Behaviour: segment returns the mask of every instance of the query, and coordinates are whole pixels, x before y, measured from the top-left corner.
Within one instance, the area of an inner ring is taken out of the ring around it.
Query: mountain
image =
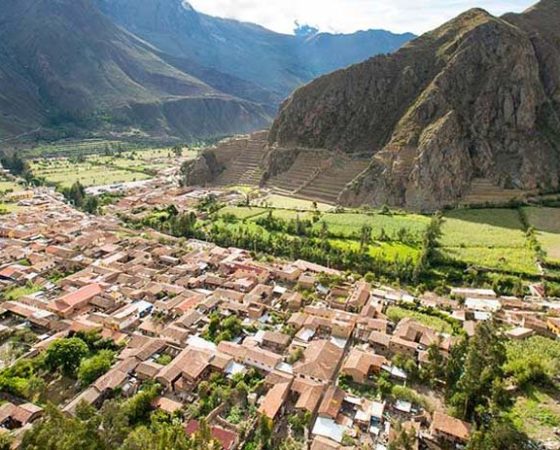
[[[415,36],[409,33],[397,34],[379,30],[362,31],[350,35],[322,33],[305,34],[296,36],[276,33],[257,25],[209,16],[198,12],[184,0],[97,0],[101,10],[121,26],[169,55],[187,59],[201,65],[252,83],[271,92],[279,103],[295,88],[324,73],[362,61],[376,54],[392,52]]]
[[[352,204],[388,204],[423,210],[432,210],[460,202],[474,187],[476,179],[504,189],[552,191],[560,188],[560,46],[560,1],[544,0],[524,13],[495,17],[480,9],[470,10],[435,30],[416,39],[391,55],[384,55],[322,77],[296,91],[284,104],[271,129],[269,138],[274,148],[327,149],[331,151],[372,157],[369,167],[347,186],[341,197],[344,202]]]
[[[86,135],[107,135],[192,139],[247,132],[268,127],[280,103],[292,90],[320,73],[362,60],[381,51],[392,51],[412,37],[379,31],[364,32],[349,36],[320,35],[291,36],[275,33],[256,25],[211,17],[197,12],[184,0],[4,0],[0,13],[0,142],[22,134],[40,133],[49,138]]]

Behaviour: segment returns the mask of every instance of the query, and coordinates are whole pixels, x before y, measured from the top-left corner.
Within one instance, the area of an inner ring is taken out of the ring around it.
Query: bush
[[[97,354],[81,361],[78,371],[78,378],[81,383],[85,385],[89,385],[110,369],[114,359],[114,353],[109,350],[102,350]]]

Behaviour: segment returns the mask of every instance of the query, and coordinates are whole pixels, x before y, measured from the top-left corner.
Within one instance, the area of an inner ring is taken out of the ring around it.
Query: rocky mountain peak
[[[429,211],[460,201],[471,190],[473,179],[488,179],[497,186],[533,190],[550,190],[560,188],[560,48],[558,44],[560,9],[558,0],[545,0],[523,14],[498,18],[481,9],[473,9],[411,42],[393,55],[375,57],[366,62],[321,78],[298,90],[284,104],[271,130],[270,139],[277,147],[317,148],[372,155],[371,167],[352,183],[342,197],[350,204],[390,204]]]

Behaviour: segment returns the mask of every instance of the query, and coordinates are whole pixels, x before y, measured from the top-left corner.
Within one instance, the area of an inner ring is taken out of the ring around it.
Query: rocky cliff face
[[[473,178],[486,178],[501,186],[525,189],[558,189],[560,178],[560,76],[559,72],[560,44],[559,38],[560,4],[557,0],[544,0],[525,13],[497,18],[480,9],[471,10],[439,28],[411,42],[393,55],[377,57],[363,63],[321,78],[298,90],[285,103],[271,130],[270,139],[276,146],[318,148],[372,155],[370,168],[343,193],[342,200],[352,204],[389,204],[429,211],[459,201],[468,191]]]

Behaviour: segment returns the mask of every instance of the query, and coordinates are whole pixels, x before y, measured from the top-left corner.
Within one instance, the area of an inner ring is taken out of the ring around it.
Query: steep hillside
[[[347,203],[393,204],[418,209],[434,209],[459,202],[470,189],[473,179],[488,179],[495,185],[505,188],[558,190],[560,176],[559,65],[560,49],[558,38],[560,18],[559,1],[545,0],[523,14],[497,18],[480,9],[470,10],[439,28],[416,39],[392,55],[375,57],[363,63],[321,78],[298,90],[284,104],[270,134],[270,142],[277,146],[327,149],[373,156],[369,169],[358,177],[341,197]]]
[[[253,129],[267,125],[269,116],[260,105],[225,94],[162,59],[154,48],[113,24],[91,0],[5,0],[0,13],[0,109],[0,130],[7,134],[36,127],[71,126],[86,129],[126,130],[130,128],[139,128],[150,135],[193,136],[201,137]]]
[[[386,31],[365,31],[347,35],[335,35],[323,33],[308,37],[279,34],[253,24],[213,17],[197,12],[184,0],[97,0],[102,10],[119,24],[169,55],[186,58],[199,64],[253,83],[271,92],[278,103],[295,88],[321,74],[361,61],[376,54],[393,51],[412,38],[411,34],[396,35]]]

